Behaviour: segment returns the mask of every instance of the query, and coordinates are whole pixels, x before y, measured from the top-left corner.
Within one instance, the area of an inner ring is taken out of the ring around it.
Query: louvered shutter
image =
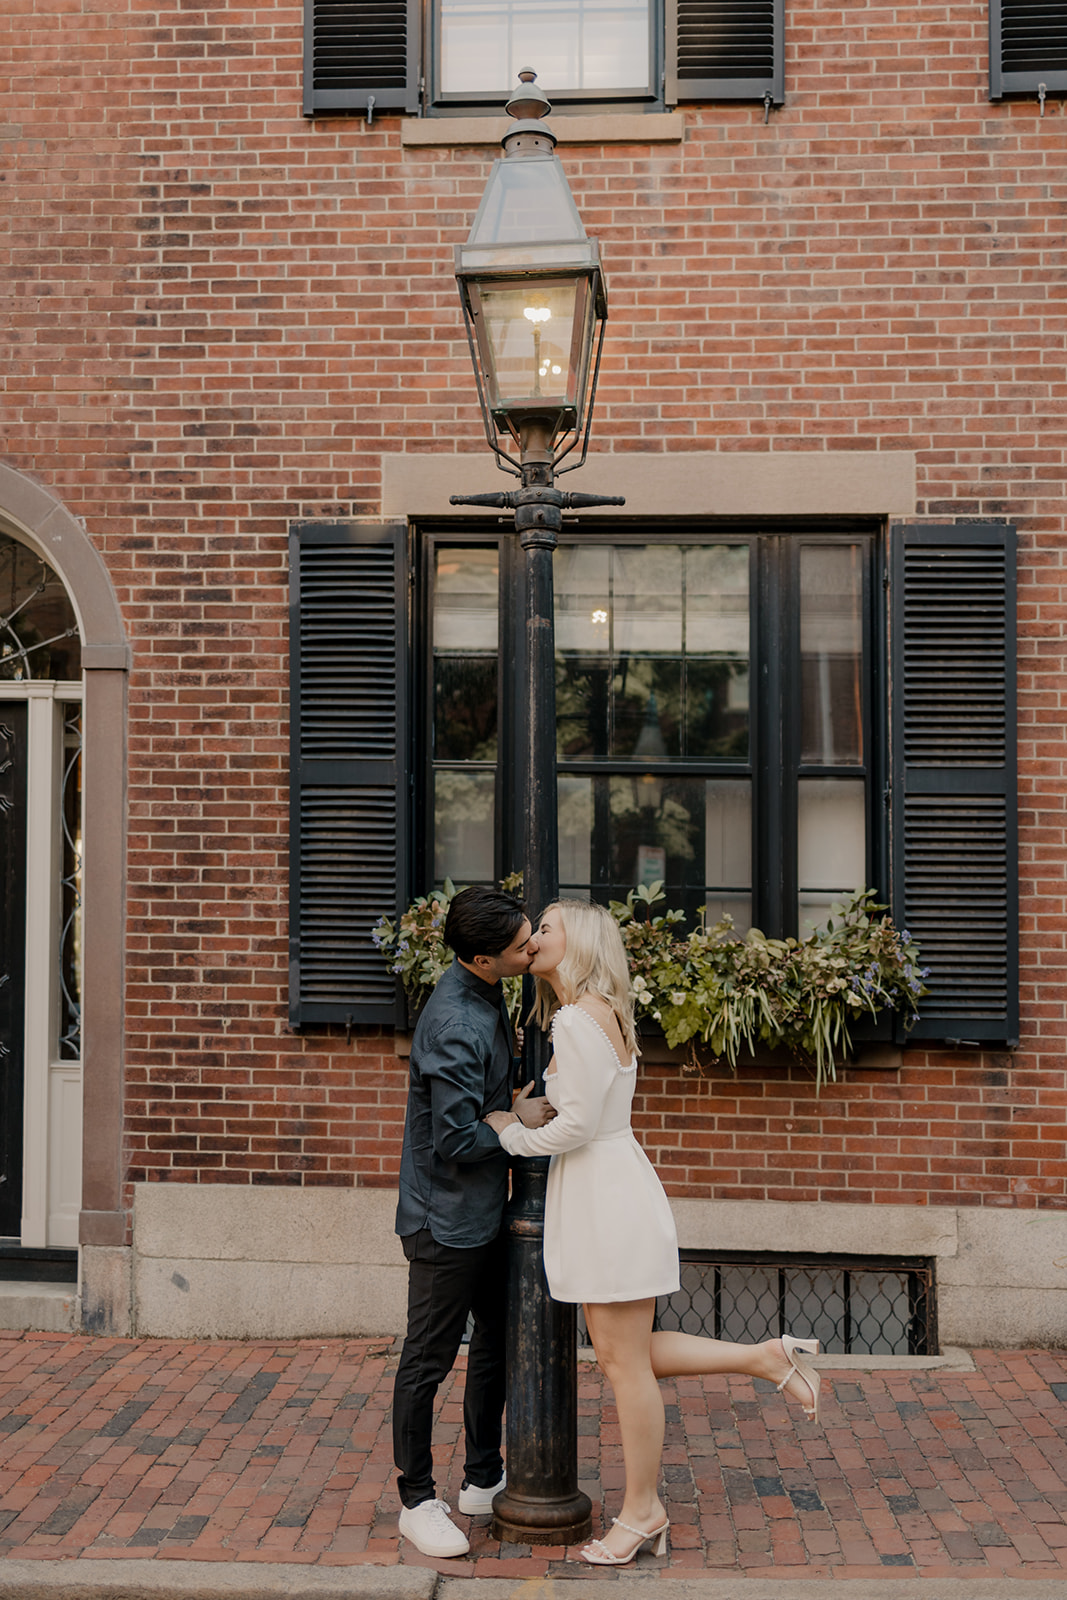
[[[1019,93],[1036,94],[1041,83],[1050,92],[1067,91],[1067,7],[1062,0],[990,0],[990,99],[999,100],[1004,94]]]
[[[421,8],[418,0],[304,0],[304,116],[341,111],[418,111],[421,49]]]
[[[406,530],[404,525],[300,524],[291,532],[290,927],[290,1019],[294,1026],[328,1022],[394,1023],[398,988],[371,939],[378,917],[395,914],[406,895],[407,785],[406,758]]]
[[[1018,896],[1015,621],[1015,530],[1003,524],[896,527],[892,534],[891,607],[891,696],[893,888],[893,915],[918,940],[930,992],[920,1004],[920,1019],[910,1038],[1013,1042],[1018,1035]]]
[[[762,100],[769,91],[774,105],[784,101],[784,0],[666,0],[665,28],[666,98],[668,105],[686,101],[734,99]]]

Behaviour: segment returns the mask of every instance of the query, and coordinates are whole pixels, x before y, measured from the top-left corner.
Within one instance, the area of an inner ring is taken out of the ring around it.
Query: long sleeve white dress
[[[538,1130],[510,1124],[499,1137],[510,1155],[552,1157],[547,1184],[543,1263],[550,1291],[557,1301],[592,1304],[640,1300],[674,1292],[679,1286],[678,1246],[672,1212],[657,1174],[632,1133],[630,1114],[636,1079],[636,1057],[625,1067],[601,1026],[577,1005],[562,1006],[553,1017],[552,1034],[556,1071],[545,1075],[546,1094],[559,1115]]]

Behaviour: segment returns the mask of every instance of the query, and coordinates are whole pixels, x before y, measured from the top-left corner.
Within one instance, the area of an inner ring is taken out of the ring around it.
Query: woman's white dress
[[[538,1130],[510,1124],[501,1135],[501,1142],[513,1156],[552,1156],[547,1186],[543,1262],[550,1291],[558,1301],[600,1303],[640,1300],[670,1293],[679,1288],[677,1237],[671,1210],[658,1176],[633,1134],[629,1121],[636,1080],[636,1058],[624,1067],[602,1027],[583,1009],[571,1004],[556,1011],[552,1027],[556,1072],[545,1075],[546,1094],[559,1115]]]

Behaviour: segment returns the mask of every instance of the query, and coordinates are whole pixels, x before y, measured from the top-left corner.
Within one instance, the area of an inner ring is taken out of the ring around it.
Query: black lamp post
[[[451,497],[452,503],[511,508],[525,558],[521,642],[515,640],[515,656],[525,664],[526,716],[521,742],[525,825],[524,893],[535,914],[558,895],[554,626],[552,558],[565,509],[624,502],[620,498],[560,493],[554,479],[585,461],[607,310],[597,244],[587,237],[554,147],[556,138],[541,119],[552,110],[529,68],[522,70],[520,91],[505,108],[516,121],[505,137],[467,241],[457,248],[456,266],[487,440],[501,467],[522,480],[512,493]],[[547,1159],[516,1161],[507,1223],[509,1235],[509,1367],[507,1409],[507,1487],[494,1499],[494,1536],[521,1544],[569,1544],[584,1541],[591,1533],[591,1503],[577,1481],[577,1356],[575,1308],[551,1300],[543,1274],[542,1248]],[[541,1092],[549,1042],[538,1028],[526,1027],[522,1076]],[[580,457],[566,469],[558,463],[581,443]],[[518,458],[498,443],[498,434],[515,442]]]

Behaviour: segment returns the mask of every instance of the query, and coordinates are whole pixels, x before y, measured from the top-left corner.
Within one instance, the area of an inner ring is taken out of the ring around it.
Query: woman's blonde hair
[[[595,902],[561,899],[546,907],[541,917],[554,910],[559,912],[566,939],[566,950],[557,970],[561,993],[559,998],[548,981],[536,978],[536,1000],[532,1015],[543,1029],[547,1029],[551,1018],[560,1005],[574,1003],[586,995],[596,995],[609,1006],[617,1019],[627,1052],[638,1053],[631,982],[626,952],[618,925],[608,910]]]

